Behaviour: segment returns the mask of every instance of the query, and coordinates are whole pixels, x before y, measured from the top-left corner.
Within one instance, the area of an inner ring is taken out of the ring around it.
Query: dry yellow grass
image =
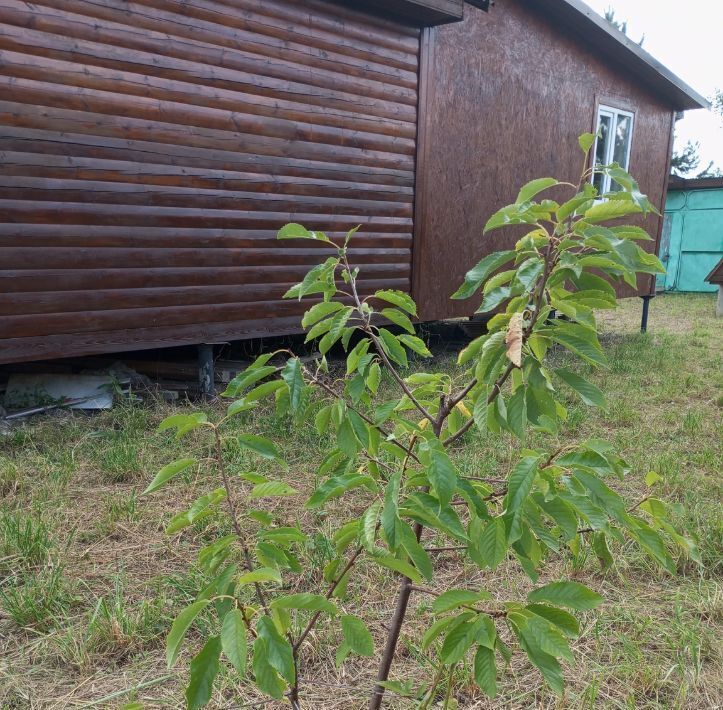
[[[49,537],[46,555],[32,561],[0,534],[0,591],[16,588],[30,579],[46,580],[52,566],[62,566],[63,592],[49,607],[48,625],[16,624],[6,606],[0,608],[0,708],[120,707],[133,700],[149,708],[181,708],[189,652],[169,674],[164,663],[165,635],[173,615],[192,599],[200,584],[199,574],[191,569],[196,549],[215,534],[227,532],[221,518],[207,532],[191,529],[170,539],[162,531],[167,518],[211,486],[202,473],[185,485],[171,485],[149,498],[139,494],[158,468],[184,450],[154,431],[169,409],[161,406],[125,407],[94,417],[66,413],[32,420],[13,429],[0,443],[0,520],[19,515],[46,524]],[[567,693],[562,701],[544,688],[538,673],[518,653],[500,678],[500,697],[493,703],[485,700],[464,668],[458,671],[453,694],[460,708],[717,708],[723,706],[721,651],[721,404],[721,330],[711,297],[667,296],[652,301],[649,336],[638,335],[640,303],[633,299],[602,318],[603,341],[613,361],[610,370],[593,376],[608,398],[608,410],[598,413],[573,404],[564,441],[602,436],[617,445],[637,473],[623,485],[633,500],[644,488],[641,477],[651,469],[663,475],[662,495],[684,505],[680,523],[698,537],[706,566],[702,571],[682,561],[676,577],[656,571],[632,546],[620,550],[618,567],[603,576],[591,560],[558,559],[545,569],[545,580],[565,575],[584,582],[605,595],[606,605],[585,617],[584,632],[574,649],[578,665],[566,669]],[[289,463],[288,479],[303,495],[275,503],[277,516],[319,535],[309,554],[324,559],[324,536],[334,520],[344,520],[358,512],[354,494],[330,507],[328,520],[301,508],[300,502],[313,488],[315,466],[330,443],[307,431],[289,433],[287,424],[267,413],[244,426],[276,440]],[[310,636],[304,655],[303,705],[314,710],[363,707],[374,676],[376,660],[352,658],[338,671],[334,668],[335,633],[321,627]],[[380,647],[398,582],[374,566],[361,563],[350,586],[344,610],[367,617]],[[466,567],[452,553],[441,556],[435,587],[480,586],[500,598],[523,596],[531,583],[514,565],[502,566],[492,574]],[[392,676],[417,681],[434,673],[418,644],[419,632],[429,617],[429,599],[416,594]],[[516,442],[473,434],[456,451],[461,467],[504,475],[515,458]],[[215,692],[212,708],[239,708],[264,700],[226,668]],[[318,576],[320,564],[311,564],[295,583],[307,589]],[[412,708],[411,702],[389,696],[387,707]],[[433,366],[453,370],[452,359],[443,358]],[[240,469],[248,463],[240,454],[231,464]],[[198,647],[193,634],[188,648]]]

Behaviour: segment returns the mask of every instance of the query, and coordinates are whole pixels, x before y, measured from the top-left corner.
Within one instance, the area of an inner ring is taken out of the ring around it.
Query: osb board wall
[[[663,206],[673,111],[638,84],[627,80],[623,69],[587,50],[576,38],[551,23],[522,0],[498,0],[488,14],[466,5],[464,22],[427,30],[430,69],[426,86],[427,104],[420,110],[420,122],[426,124],[422,153],[424,220],[417,220],[414,254],[414,291],[424,320],[471,315],[480,301],[449,301],[449,297],[475,262],[491,251],[510,248],[516,237],[501,231],[482,236],[482,227],[493,212],[514,200],[521,185],[531,179],[548,175],[576,183],[582,168],[582,156],[576,136],[595,129],[597,103],[611,104],[635,112],[630,169],[654,204]],[[652,215],[643,224],[655,238],[659,233],[661,221]],[[644,293],[650,292],[652,280],[645,276],[638,285]],[[620,295],[632,295],[630,288],[620,288]],[[646,248],[655,249],[655,241]]]

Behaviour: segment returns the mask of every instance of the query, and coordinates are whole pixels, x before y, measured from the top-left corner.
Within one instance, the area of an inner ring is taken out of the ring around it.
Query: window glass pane
[[[607,164],[607,157],[609,153],[609,146],[611,130],[612,116],[604,114],[599,115],[598,130],[599,135],[596,142],[595,155],[595,165],[603,165]],[[603,187],[605,182],[605,178],[602,174],[596,173],[593,179],[593,183],[599,192],[603,192]]]
[[[628,149],[630,141],[631,127],[632,120],[630,116],[619,115],[616,128],[615,141],[613,160],[621,165],[624,169],[628,170]]]
[[[613,161],[621,165],[623,169],[628,170],[628,151],[631,137],[632,117],[618,114],[615,135],[615,139],[613,153]],[[613,182],[610,189],[618,192],[621,188],[617,183]]]

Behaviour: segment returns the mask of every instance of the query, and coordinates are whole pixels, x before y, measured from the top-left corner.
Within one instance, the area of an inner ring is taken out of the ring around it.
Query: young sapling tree
[[[175,414],[160,425],[180,437],[194,430],[208,431],[208,453],[202,462],[188,457],[164,467],[145,491],[149,494],[189,467],[205,466],[216,472],[219,485],[169,521],[170,535],[225,509],[233,531],[200,550],[197,563],[211,581],[176,619],[168,638],[167,663],[174,665],[185,635],[199,614],[211,615],[211,632],[192,660],[186,698],[191,710],[207,704],[223,656],[239,676],[268,696],[302,707],[304,656],[310,634],[318,625],[338,629],[337,665],[353,653],[371,657],[376,651],[366,618],[347,612],[345,599],[360,560],[399,578],[375,683],[369,689],[369,708],[379,708],[387,688],[416,699],[420,707],[429,707],[443,683],[451,700],[456,666],[468,663],[479,688],[494,698],[500,667],[516,650],[525,654],[554,692],[563,694],[562,662],[573,662],[570,643],[581,631],[575,613],[593,609],[603,600],[597,592],[573,580],[538,583],[539,571],[552,556],[589,549],[605,568],[615,563],[608,542],[631,540],[668,572],[675,572],[674,547],[697,559],[696,546],[673,527],[666,504],[651,494],[640,501],[626,502],[610,482],[628,475],[628,466],[609,444],[596,439],[560,447],[524,448],[528,429],[555,436],[567,415],[559,393],[570,388],[588,406],[604,406],[603,392],[568,367],[551,368],[547,354],[557,346],[592,366],[605,367],[606,357],[597,337],[594,310],[616,308],[615,281],[636,287],[638,275],[662,272],[660,262],[636,243],[650,237],[638,226],[604,224],[622,217],[656,211],[634,179],[617,164],[593,168],[611,176],[616,189],[600,196],[590,180],[593,169],[585,168],[577,185],[543,177],[522,187],[516,200],[490,217],[484,231],[522,224],[526,232],[511,249],[488,255],[470,270],[453,298],[482,300],[477,312],[491,314],[487,332],[459,352],[460,375],[408,370],[410,353],[425,359],[432,355],[415,331],[416,304],[406,293],[384,289],[365,296],[348,249],[355,229],[340,243],[295,223],[281,228],[278,239],[311,239],[328,247],[332,254],[286,294],[287,298],[314,298],[302,321],[309,341],[317,340],[321,358],[309,367],[287,350],[263,355],[231,382],[223,395],[233,400],[224,415],[211,422],[203,413]],[[318,468],[319,485],[305,503],[306,509],[323,510],[329,502],[354,493],[354,508],[364,511],[333,532],[334,556],[324,569],[321,588],[298,590],[304,567],[304,544],[312,531],[277,524],[268,499],[299,494],[287,483],[255,473],[231,475],[225,461],[227,438],[256,456],[283,464],[274,442],[239,430],[234,421],[273,395],[278,412],[303,427],[312,413],[318,433],[331,432],[335,443]],[[493,571],[506,560],[516,561],[535,586],[526,598],[503,598],[497,590],[470,585],[447,589],[431,588],[441,552],[453,554],[482,570]],[[455,464],[456,445],[473,426],[495,434],[508,432],[521,441],[518,463],[495,478],[463,476]],[[394,657],[414,594],[430,599],[434,621],[418,641],[436,670],[431,679],[412,685],[391,681]],[[343,382],[330,377],[325,355],[340,341],[347,353]],[[587,134],[579,138],[586,166],[595,136]],[[543,196],[551,189],[569,193],[561,203]]]

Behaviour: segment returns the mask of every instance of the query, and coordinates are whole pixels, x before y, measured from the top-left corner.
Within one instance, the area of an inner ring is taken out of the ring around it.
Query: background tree
[[[625,35],[627,36],[627,30],[628,28],[627,21],[620,21],[615,18],[615,11],[611,6],[604,12],[604,17],[608,22]],[[644,33],[643,35],[637,44],[642,47],[645,39]]]

